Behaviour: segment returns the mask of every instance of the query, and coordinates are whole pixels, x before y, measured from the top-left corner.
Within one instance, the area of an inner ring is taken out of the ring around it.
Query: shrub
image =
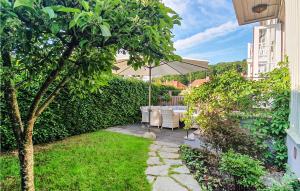
[[[44,112],[36,123],[37,128],[34,128],[33,137],[34,144],[46,143],[64,138],[70,136],[94,131],[112,126],[133,123],[140,119],[140,105],[147,105],[148,93],[148,84],[138,80],[117,78],[113,78],[108,81],[107,85],[100,88],[100,90],[82,97],[75,92],[70,92],[68,87],[64,90],[54,102]],[[1,151],[5,151],[15,149],[16,147],[15,141],[8,117],[5,102],[2,94],[1,96],[1,124],[0,128],[1,140]],[[157,104],[159,96],[167,87],[154,85],[152,93],[153,104]],[[21,92],[18,96],[21,110],[25,111],[28,101],[28,95],[32,92]]]
[[[167,102],[171,101],[172,98],[168,92],[164,93],[161,97],[163,102],[164,101]]]
[[[245,79],[238,73],[234,71],[228,71],[218,76],[214,76],[210,82],[206,83],[199,87],[185,92],[185,102],[190,106],[185,121],[189,128],[194,120],[200,127],[202,131],[202,136],[205,140],[209,144],[218,151],[226,151],[232,148],[236,151],[246,153],[251,152],[255,157],[258,152],[256,149],[255,142],[249,132],[245,129],[240,128],[239,122],[230,115],[236,111],[250,110],[252,103],[251,98],[255,91],[250,82]],[[199,112],[195,120],[194,119],[193,112]]]
[[[221,157],[220,166],[220,171],[230,176],[233,180],[235,184],[235,186],[242,186],[246,188],[252,188],[256,189],[260,187],[262,185],[261,180],[261,178],[265,173],[264,167],[263,167],[261,162],[250,157],[250,156],[237,153],[236,153],[232,150],[231,150],[226,153],[223,153]]]
[[[287,59],[283,62],[279,63],[279,67],[270,72],[265,74],[267,79],[258,81],[256,85],[260,96],[257,97],[258,102],[268,102],[270,106],[269,113],[270,118],[262,119],[258,119],[255,123],[253,129],[252,129],[257,138],[257,141],[263,144],[266,144],[266,140],[274,143],[274,146],[266,145],[272,149],[268,149],[265,153],[265,160],[272,165],[276,165],[279,169],[284,169],[287,161],[287,148],[285,143],[286,135],[286,131],[289,127],[289,119],[290,89],[290,79],[288,65],[288,61]],[[268,112],[268,110],[261,112]]]
[[[203,187],[214,189],[221,188],[222,186],[222,177],[219,176],[218,168],[218,158],[213,154],[208,151],[197,149],[193,149],[185,145],[181,145],[180,150],[182,160],[184,161],[190,170],[195,176],[195,178],[200,184]]]
[[[238,122],[228,118],[224,120],[216,110],[211,112],[207,111],[203,111],[203,116],[207,116],[206,120],[207,124],[201,122],[201,129],[202,127],[201,135],[202,139],[211,146],[217,150],[215,151],[220,151],[225,152],[231,149],[235,150],[234,151],[246,154],[247,153],[253,156],[257,157],[259,154],[259,148],[256,144],[253,137],[247,129],[240,128]]]
[[[300,182],[298,179],[297,181],[297,176],[294,174],[288,169],[280,181],[274,181],[272,184],[272,186],[261,190],[262,191],[299,191],[300,189]]]

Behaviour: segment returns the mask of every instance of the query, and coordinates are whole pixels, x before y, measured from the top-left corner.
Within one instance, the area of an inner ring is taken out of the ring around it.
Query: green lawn
[[[150,190],[150,186],[146,179],[145,173],[148,148],[150,144],[148,140],[141,138],[125,135],[103,131],[87,134],[69,138],[62,141],[47,145],[45,147],[37,148],[35,154],[35,184],[37,190],[93,190],[98,191],[102,190],[111,191],[129,191]],[[19,168],[17,158],[11,155],[0,157],[1,166],[0,175],[1,186],[0,190],[19,190]]]

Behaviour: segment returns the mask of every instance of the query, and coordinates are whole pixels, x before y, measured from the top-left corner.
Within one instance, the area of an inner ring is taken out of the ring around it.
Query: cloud
[[[199,44],[203,42],[211,40],[218,37],[223,36],[231,32],[235,31],[238,27],[238,26],[237,22],[235,22],[229,21],[218,26],[209,28],[203,31],[184,39],[177,40],[174,44],[176,50],[181,50],[189,48]]]
[[[188,1],[178,0],[163,0],[162,2],[167,6],[171,8],[180,15],[181,15],[185,14],[188,8]]]

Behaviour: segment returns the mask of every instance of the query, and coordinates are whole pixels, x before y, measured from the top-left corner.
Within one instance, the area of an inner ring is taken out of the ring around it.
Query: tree
[[[161,82],[175,80],[187,85],[192,81],[205,78],[207,76],[213,77],[213,76],[222,74],[226,72],[226,71],[233,70],[239,73],[246,73],[247,71],[247,64],[246,60],[241,60],[243,61],[225,62],[221,62],[214,65],[209,65],[208,67],[208,71],[200,71],[194,72],[190,74],[180,75],[169,75],[161,77],[156,79],[156,81]]]
[[[99,73],[110,72],[115,60],[116,51],[124,51],[130,53],[130,59],[129,63],[135,67],[139,67],[146,63],[158,64],[162,60],[171,60],[179,58],[173,54],[172,34],[171,30],[174,24],[180,24],[180,19],[176,13],[158,0],[49,0],[36,1],[32,0],[1,0],[1,25],[0,29],[1,41],[1,73],[3,80],[1,84],[10,113],[10,119],[18,147],[18,155],[20,164],[21,186],[22,190],[34,190],[34,173],[33,169],[34,163],[32,137],[34,125],[38,118],[59,93],[62,88],[70,81],[81,80],[88,81],[88,84],[94,84]],[[31,89],[36,92],[30,104],[24,108],[18,106],[18,92],[25,88]],[[38,89],[33,88],[32,84],[39,84]]]

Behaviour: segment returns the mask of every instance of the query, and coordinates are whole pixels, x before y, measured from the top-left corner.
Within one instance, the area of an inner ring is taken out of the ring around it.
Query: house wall
[[[291,79],[291,101],[290,106],[291,110],[290,117],[290,128],[287,132],[288,134],[287,138],[288,154],[288,162],[292,170],[300,177],[300,0],[285,0],[285,31],[286,53],[289,58],[290,69]]]

